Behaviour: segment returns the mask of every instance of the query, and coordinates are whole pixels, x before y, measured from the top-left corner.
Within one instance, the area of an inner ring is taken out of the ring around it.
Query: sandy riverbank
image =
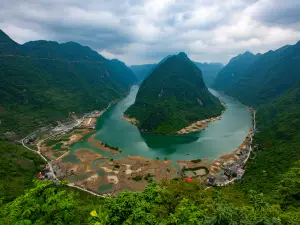
[[[139,122],[136,118],[130,118],[125,115],[123,115],[122,118],[123,119],[136,126],[140,123]]]
[[[224,110],[223,110],[220,116],[214,117],[208,119],[202,120],[197,121],[182,129],[176,132],[178,134],[185,134],[199,131],[203,130],[207,127],[209,122],[213,122],[221,119],[223,114],[226,111]]]

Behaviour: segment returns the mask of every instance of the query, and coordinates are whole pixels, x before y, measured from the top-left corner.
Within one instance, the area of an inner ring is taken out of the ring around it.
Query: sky
[[[168,55],[185,51],[192,60],[200,62],[220,62],[225,64],[233,57],[248,50],[254,53],[263,53],[269,50],[279,48],[287,44],[294,44],[300,40],[300,0],[152,0],[1,0],[0,15],[0,28],[16,41],[21,44],[33,40],[52,40],[60,42],[74,41],[92,48],[107,58],[117,58],[123,61],[128,65],[138,64],[155,63]]]

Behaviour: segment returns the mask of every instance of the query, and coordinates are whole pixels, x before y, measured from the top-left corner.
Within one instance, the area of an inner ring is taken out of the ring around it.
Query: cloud
[[[256,53],[278,48],[287,44],[293,44],[300,39],[300,2],[296,0],[279,1],[275,0],[140,0],[84,0],[24,0],[2,0],[2,6],[0,10],[0,27],[17,42],[22,43],[27,41],[40,39],[53,40],[60,42],[73,41],[89,46],[109,58],[118,58],[128,64],[137,64],[157,62],[169,54],[175,54],[181,51],[186,52],[194,61],[221,62],[226,63],[233,56],[248,50]]]

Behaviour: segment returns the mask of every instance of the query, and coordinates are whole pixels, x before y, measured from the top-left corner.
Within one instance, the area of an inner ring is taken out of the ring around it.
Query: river
[[[73,151],[79,148],[89,148],[112,158],[119,158],[128,155],[136,155],[148,158],[170,159],[174,161],[178,160],[205,159],[203,158],[214,159],[225,153],[230,153],[242,143],[248,133],[248,129],[252,127],[252,120],[249,111],[240,103],[221,93],[211,90],[211,93],[218,97],[228,106],[221,120],[210,123],[206,129],[202,131],[179,136],[161,136],[146,134],[141,134],[135,126],[122,119],[123,112],[132,104],[133,104],[138,90],[138,86],[133,86],[128,96],[107,110],[98,121],[96,127],[96,139],[109,144],[109,145],[119,147],[123,152],[119,155],[113,156],[98,149],[90,145],[87,141],[79,142],[71,147]],[[73,154],[63,161],[76,161]]]

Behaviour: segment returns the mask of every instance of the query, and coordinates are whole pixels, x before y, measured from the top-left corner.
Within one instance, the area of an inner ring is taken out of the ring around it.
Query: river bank
[[[136,126],[140,123],[139,122],[136,118],[130,118],[128,117],[124,114],[123,113],[122,119],[127,121],[131,124]]]

